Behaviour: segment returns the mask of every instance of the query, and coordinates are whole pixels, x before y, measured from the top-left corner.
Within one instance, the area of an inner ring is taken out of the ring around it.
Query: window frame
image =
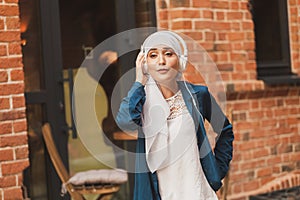
[[[270,76],[287,75],[291,75],[291,68],[290,53],[289,30],[289,23],[287,9],[287,2],[285,1],[279,0],[275,0],[274,3],[278,3],[278,13],[280,22],[279,23],[279,28],[281,44],[281,51],[282,59],[280,60],[265,61],[256,59],[258,76],[261,77]],[[257,20],[255,13],[255,1],[258,1],[256,0],[250,0],[250,2],[252,6],[252,15],[254,23],[255,42],[256,48],[260,48],[260,47],[257,42],[257,38],[260,37],[257,32],[257,28],[255,25],[255,21],[260,19],[258,18]],[[261,29],[260,32],[262,32]]]

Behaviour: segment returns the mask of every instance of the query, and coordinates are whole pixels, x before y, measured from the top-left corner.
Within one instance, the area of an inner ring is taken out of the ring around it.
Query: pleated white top
[[[168,125],[169,133],[167,149],[168,155],[163,168],[157,170],[159,190],[162,200],[216,200],[218,199],[216,194],[210,186],[205,176],[200,162],[195,129],[193,120],[186,107],[180,91],[173,96],[173,97],[166,99],[170,107],[171,114],[168,118]]]

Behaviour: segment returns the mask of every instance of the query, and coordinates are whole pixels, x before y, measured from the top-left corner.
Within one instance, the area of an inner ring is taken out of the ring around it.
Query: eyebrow
[[[149,51],[161,49],[168,50],[170,50],[175,51],[170,47],[165,47],[161,48],[151,48]]]

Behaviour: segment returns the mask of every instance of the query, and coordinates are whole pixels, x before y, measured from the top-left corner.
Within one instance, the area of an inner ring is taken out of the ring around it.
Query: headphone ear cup
[[[180,59],[179,63],[180,61],[179,65],[180,63],[180,68],[182,72],[185,71],[187,63],[187,59],[186,56],[182,55],[181,54]]]

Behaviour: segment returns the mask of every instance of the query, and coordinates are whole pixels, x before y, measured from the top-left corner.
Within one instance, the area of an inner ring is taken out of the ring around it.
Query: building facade
[[[231,164],[226,191],[227,199],[247,199],[251,196],[273,189],[280,189],[300,185],[300,179],[295,178],[300,168],[300,14],[300,0],[157,0],[129,1],[125,4],[120,1],[111,1],[114,3],[101,3],[105,1],[87,1],[83,4],[78,1],[46,1],[0,0],[0,199],[23,199],[27,197],[34,199],[53,199],[60,198],[60,183],[53,169],[46,166],[51,165],[42,141],[40,130],[42,124],[47,121],[51,122],[55,133],[54,137],[66,166],[73,165],[69,158],[78,154],[70,155],[68,140],[69,127],[65,129],[68,119],[63,107],[66,97],[64,83],[64,74],[69,68],[74,69],[83,60],[82,51],[94,46],[106,38],[125,30],[138,27],[154,26],[182,33],[194,39],[207,51],[219,70],[226,88],[226,113],[232,120],[235,135],[233,160]],[[185,74],[188,80],[197,84],[202,76],[190,67]],[[106,94],[111,80],[101,80]],[[116,70],[106,71],[117,80]],[[82,39],[77,45],[78,38]]]

